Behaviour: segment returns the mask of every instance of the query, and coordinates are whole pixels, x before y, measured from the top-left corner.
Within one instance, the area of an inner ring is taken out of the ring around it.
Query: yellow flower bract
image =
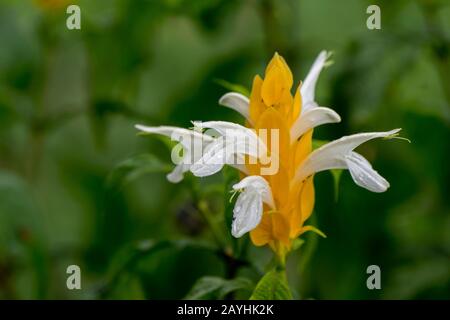
[[[276,211],[265,205],[261,222],[250,234],[252,242],[258,246],[269,244],[278,255],[283,257],[286,252],[290,250],[292,241],[305,231],[310,230],[303,225],[310,216],[314,206],[314,195],[313,176],[300,183],[293,182],[296,169],[299,165],[312,150],[312,129],[295,142],[290,141],[290,129],[293,123],[300,115],[302,104],[299,85],[293,98],[291,92],[293,81],[292,72],[283,58],[276,53],[266,68],[264,79],[257,75],[254,79],[250,99],[250,119],[256,132],[260,129],[267,129],[268,137],[263,140],[271,141],[270,129],[279,129],[279,155],[273,155],[279,158],[279,171],[274,175],[263,176],[268,181],[271,188],[276,207]],[[260,170],[262,164],[246,164],[250,175],[261,175]]]

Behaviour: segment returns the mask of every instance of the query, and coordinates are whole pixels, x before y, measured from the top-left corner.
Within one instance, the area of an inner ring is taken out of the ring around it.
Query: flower
[[[385,192],[390,184],[373,169],[370,163],[361,155],[353,151],[357,147],[363,143],[376,138],[391,138],[396,136],[400,129],[382,132],[362,133],[346,136],[326,144],[316,150],[312,151],[312,136],[314,128],[323,124],[340,122],[341,118],[334,110],[319,105],[315,100],[315,86],[320,73],[328,63],[329,53],[322,51],[315,60],[304,82],[299,84],[293,97],[291,91],[293,84],[293,75],[284,59],[276,52],[266,68],[264,80],[257,74],[254,78],[250,98],[236,92],[227,93],[219,99],[219,103],[240,113],[246,120],[246,126],[224,121],[214,121],[194,123],[194,130],[168,127],[153,128],[140,125],[135,126],[141,131],[167,135],[177,132],[183,136],[207,141],[201,146],[202,156],[188,158],[194,160],[190,165],[185,160],[177,165],[169,180],[173,182],[180,181],[184,172],[190,171],[196,176],[202,177],[214,174],[222,169],[224,165],[233,165],[241,171],[245,177],[232,188],[237,192],[241,192],[237,199],[233,212],[233,222],[230,230],[234,237],[240,237],[249,232],[252,241],[256,246],[269,245],[282,260],[291,248],[293,240],[306,231],[313,231],[323,235],[316,227],[306,224],[314,208],[315,194],[313,179],[316,173],[331,169],[348,169],[356,184],[373,192]],[[183,142],[183,148],[189,151],[189,144]],[[215,134],[205,131],[204,129],[213,130]]]

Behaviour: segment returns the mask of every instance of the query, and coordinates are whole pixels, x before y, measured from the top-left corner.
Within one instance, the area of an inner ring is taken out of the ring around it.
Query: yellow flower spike
[[[270,129],[278,129],[277,150],[274,151],[279,161],[279,169],[276,174],[265,176],[270,185],[275,203],[279,211],[263,214],[260,224],[250,233],[252,242],[258,246],[269,244],[273,250],[277,252],[277,255],[282,256],[289,250],[292,239],[299,235],[302,225],[302,208],[298,202],[301,197],[305,203],[303,211],[309,210],[314,203],[314,196],[312,178],[303,192],[302,185],[291,186],[291,181],[294,177],[295,167],[312,151],[312,129],[297,141],[291,142],[290,137],[290,128],[295,120],[300,116],[302,102],[299,85],[294,97],[290,93],[293,83],[293,79],[291,71],[283,58],[276,52],[265,70],[265,78],[255,77],[253,83],[249,106],[250,117],[255,125],[255,130],[265,129],[268,135],[264,136],[259,132],[260,136],[267,146],[268,150],[272,150]],[[250,174],[261,174],[259,170],[264,166],[260,164],[246,166]]]

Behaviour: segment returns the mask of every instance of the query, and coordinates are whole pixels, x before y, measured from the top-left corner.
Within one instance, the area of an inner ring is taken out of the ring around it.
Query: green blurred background
[[[354,132],[403,128],[402,135],[413,142],[372,141],[359,149],[392,184],[388,192],[377,195],[355,185],[346,171],[342,175],[337,202],[330,173],[316,175],[316,206],[313,222],[329,236],[320,240],[314,234],[305,236],[306,243],[288,258],[288,277],[296,299],[450,299],[450,1],[271,0],[80,0],[82,29],[70,31],[66,28],[66,0],[0,0],[0,299],[152,299],[193,297],[226,298],[247,298],[254,283],[262,276],[270,258],[270,250],[250,246],[247,237],[235,242],[228,236],[229,184],[237,177],[232,171],[199,181],[190,177],[176,186],[166,181],[165,173],[170,166],[170,148],[160,138],[136,136],[134,124],[191,126],[190,121],[219,119],[243,122],[235,112],[219,106],[217,101],[232,83],[250,87],[254,74],[262,74],[266,63],[276,50],[286,58],[297,81],[304,78],[315,56],[323,49],[334,51],[334,64],[321,74],[316,95],[320,104],[334,108],[342,117],[342,123],[315,129],[315,139],[334,139]],[[82,269],[82,291],[66,289],[66,268],[75,263]],[[382,30],[366,29],[366,7],[374,3],[381,7]],[[382,290],[368,290],[366,268],[373,263],[381,267]],[[218,229],[211,233],[210,222]]]

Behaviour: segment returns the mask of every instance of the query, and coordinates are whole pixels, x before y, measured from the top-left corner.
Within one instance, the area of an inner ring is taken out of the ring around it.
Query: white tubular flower
[[[204,149],[203,156],[196,161],[191,167],[190,170],[195,176],[202,177],[208,176],[216,173],[222,169],[225,164],[230,164],[235,165],[238,160],[240,164],[244,164],[244,154],[256,158],[266,153],[266,146],[253,130],[249,129],[238,124],[222,121],[207,121],[209,122],[194,123],[195,126],[202,128],[214,129],[220,136],[214,142],[210,144]],[[244,170],[243,165],[238,167]]]
[[[324,67],[327,63],[327,59],[330,57],[330,53],[325,51],[321,51],[314,62],[307,75],[302,85],[300,90],[302,98],[302,113],[306,111],[310,108],[317,106],[317,104],[315,101],[315,87],[320,73]]]
[[[233,212],[232,235],[237,238],[238,238],[257,227],[261,220],[263,212],[263,203],[267,204],[273,209],[275,209],[274,202],[269,184],[262,176],[248,176],[232,187],[236,191],[243,191],[238,197]]]
[[[293,142],[296,140],[309,130],[323,124],[330,123],[336,123],[341,121],[340,116],[333,110],[329,108],[323,107],[313,107],[303,112],[297,119],[291,128],[291,141]]]
[[[333,169],[348,169],[353,179],[356,184],[373,192],[385,192],[389,186],[389,183],[373,169],[370,163],[361,155],[353,151],[357,147],[363,143],[376,138],[385,138],[394,137],[402,129],[395,129],[385,132],[361,133],[343,137],[337,140],[331,142],[315,150],[308,156],[297,170],[296,175],[296,181],[300,181],[315,173],[326,170]]]
[[[242,115],[249,121],[251,121],[250,119],[249,106],[249,98],[239,93],[235,92],[229,92],[222,96],[219,100],[219,104],[227,107],[232,109],[236,111]]]
[[[173,183],[178,183],[183,179],[184,173],[190,170],[191,165],[201,157],[203,148],[215,140],[212,136],[205,135],[200,132],[195,131],[182,128],[168,126],[150,127],[142,125],[136,125],[135,128],[145,133],[163,135],[169,137],[173,140],[179,142],[183,149],[183,153],[182,157],[179,161],[175,161],[173,153],[172,155],[172,159],[176,165],[173,171],[167,174],[167,179]]]
[[[305,133],[309,130],[323,124],[340,122],[341,120],[340,116],[333,110],[329,108],[319,106],[315,100],[315,89],[317,81],[321,71],[327,63],[327,59],[330,57],[330,53],[322,50],[314,62],[300,89],[302,100],[302,109],[301,113],[294,123],[291,128],[291,141],[294,142]]]

